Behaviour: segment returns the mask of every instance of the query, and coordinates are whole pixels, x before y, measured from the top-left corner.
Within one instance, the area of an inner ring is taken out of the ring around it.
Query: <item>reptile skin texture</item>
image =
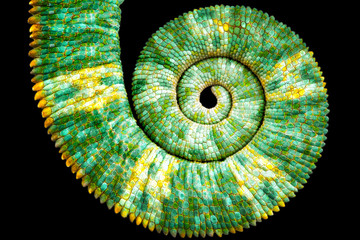
[[[152,231],[184,237],[212,236],[240,232],[278,211],[306,182],[320,157],[326,137],[329,113],[324,78],[312,53],[301,39],[285,25],[262,11],[248,7],[219,5],[198,9],[184,14],[170,21],[151,36],[138,59],[132,81],[133,111],[125,88],[120,57],[119,32],[122,0],[32,0],[29,20],[32,42],[30,51],[35,97],[45,119],[45,126],[66,164],[88,190],[117,213]],[[202,92],[209,87],[217,102],[213,108],[204,107],[199,99]]]

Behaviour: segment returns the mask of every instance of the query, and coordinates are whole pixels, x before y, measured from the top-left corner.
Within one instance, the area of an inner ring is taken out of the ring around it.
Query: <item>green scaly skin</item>
[[[157,31],[145,46],[137,63],[132,84],[135,118],[130,107],[124,84],[118,34],[121,15],[120,5],[124,0],[32,0],[29,20],[33,49],[28,54],[35,59],[31,62],[35,92],[47,128],[67,165],[97,199],[125,217],[152,230],[181,237],[222,235],[240,231],[271,215],[285,205],[306,182],[320,156],[326,137],[328,105],[324,80],[312,54],[299,37],[286,26],[262,11],[241,6],[216,6],[194,10],[171,21]],[[217,105],[209,110],[199,103],[200,93],[209,86],[217,99]]]

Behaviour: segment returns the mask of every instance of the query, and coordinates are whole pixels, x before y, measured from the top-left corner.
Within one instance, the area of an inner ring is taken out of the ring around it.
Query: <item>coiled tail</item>
[[[242,230],[272,215],[301,189],[314,168],[324,145],[327,123],[328,106],[324,78],[313,56],[301,39],[286,26],[262,11],[242,6],[216,6],[198,9],[178,17],[159,29],[149,40],[140,55],[133,77],[132,93],[135,110],[132,114],[124,84],[118,34],[121,14],[120,5],[122,0],[91,1],[87,0],[32,0],[29,20],[33,50],[28,54],[35,59],[31,63],[35,92],[49,133],[69,167],[96,198],[123,216],[151,230],[184,237],[227,234]],[[218,100],[214,108],[205,108],[199,100],[202,91],[209,87]]]

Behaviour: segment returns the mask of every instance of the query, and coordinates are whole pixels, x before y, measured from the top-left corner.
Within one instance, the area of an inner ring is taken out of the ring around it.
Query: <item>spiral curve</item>
[[[35,94],[49,133],[69,167],[96,198],[125,217],[152,230],[181,237],[222,235],[240,231],[270,216],[287,202],[306,182],[321,154],[327,132],[328,106],[324,78],[313,56],[301,39],[286,26],[262,11],[242,6],[214,6],[195,10],[170,21],[150,38],[140,56],[134,72],[132,87],[135,117],[131,111],[123,80],[118,33],[121,15],[120,6],[123,0],[106,0],[94,2],[87,0],[32,0],[29,20],[33,50],[28,54],[35,59],[31,63]],[[216,107],[207,109],[199,101],[201,92],[209,86],[217,99]]]

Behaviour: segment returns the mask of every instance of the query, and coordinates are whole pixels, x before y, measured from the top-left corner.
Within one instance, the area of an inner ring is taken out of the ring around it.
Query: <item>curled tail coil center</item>
[[[222,57],[207,58],[214,55],[209,52],[192,52],[194,64],[185,70],[178,70],[179,63],[173,60],[177,54],[181,56],[185,52],[172,48],[170,52],[162,51],[158,57],[148,51],[151,61],[144,57],[138,62],[133,83],[133,98],[136,112],[146,134],[155,142],[169,153],[186,160],[204,162],[223,160],[239,151],[252,139],[262,123],[265,104],[265,99],[261,85],[256,76],[249,70],[236,60]],[[213,86],[213,91],[219,103],[212,109],[205,108],[200,102],[200,94],[207,86]],[[156,63],[156,59],[166,59],[166,55],[170,64],[165,67]],[[155,65],[154,71],[146,70]],[[146,55],[146,47],[142,56]]]
[[[33,16],[29,20],[33,48],[30,52],[34,86],[46,127],[66,163],[95,197],[125,217],[152,230],[181,237],[222,235],[240,231],[270,216],[288,201],[306,182],[320,157],[326,139],[328,106],[324,78],[313,56],[301,39],[286,26],[262,11],[242,6],[213,6],[188,12],[162,26],[149,40],[140,55],[133,76],[132,95],[137,121],[133,116],[124,84],[118,35],[121,13],[119,0],[90,1],[84,0],[31,0]],[[218,101],[213,108],[205,108],[200,101],[201,92],[209,87]]]

